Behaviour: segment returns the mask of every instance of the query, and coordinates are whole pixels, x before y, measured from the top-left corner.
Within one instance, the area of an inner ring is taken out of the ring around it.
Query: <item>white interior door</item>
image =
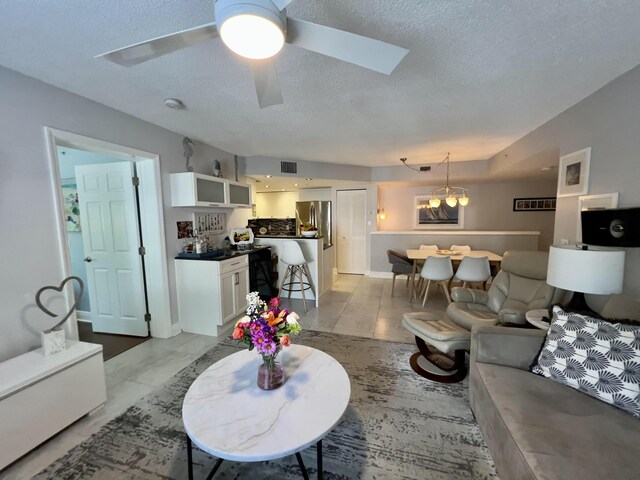
[[[341,190],[337,192],[337,200],[336,216],[337,224],[337,273],[364,274],[366,269],[366,190]]]
[[[86,265],[93,331],[139,336],[148,336],[148,328],[144,317],[146,312],[142,260],[139,253],[140,241],[135,193],[133,182],[134,166],[131,161],[75,167],[85,261]]]

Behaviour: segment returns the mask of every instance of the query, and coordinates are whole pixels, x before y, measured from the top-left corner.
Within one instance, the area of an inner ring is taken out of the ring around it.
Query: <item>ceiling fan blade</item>
[[[287,42],[293,45],[363,67],[372,70],[389,75],[406,55],[410,50],[384,42],[337,29],[287,17]]]
[[[274,62],[269,60],[263,61],[252,61],[250,64],[252,75],[256,89],[260,108],[265,108],[273,105],[282,104],[283,100],[277,73]]]
[[[281,11],[285,9],[292,1],[293,0],[271,0],[274,5]]]
[[[202,42],[218,36],[218,31],[214,22],[167,35],[108,52],[97,56],[94,58],[102,58],[126,67],[132,66],[161,56]]]

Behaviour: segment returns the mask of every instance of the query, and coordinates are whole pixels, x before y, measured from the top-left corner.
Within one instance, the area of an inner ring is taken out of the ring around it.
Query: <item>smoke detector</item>
[[[167,98],[165,99],[164,100],[164,104],[169,108],[177,110],[185,108],[183,102],[177,99],[173,98]]]

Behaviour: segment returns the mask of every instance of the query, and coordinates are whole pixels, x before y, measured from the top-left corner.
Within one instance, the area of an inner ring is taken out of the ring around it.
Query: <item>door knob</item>
[[[84,261],[89,263],[92,262],[92,258],[89,256],[88,256],[84,258]]]

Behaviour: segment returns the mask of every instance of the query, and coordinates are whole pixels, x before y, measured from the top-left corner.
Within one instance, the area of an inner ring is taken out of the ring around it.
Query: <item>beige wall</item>
[[[295,218],[296,210],[296,203],[298,200],[298,192],[275,192],[271,193],[260,193],[256,194],[256,212],[258,218]]]
[[[554,197],[556,193],[556,180],[542,180],[540,181],[508,181],[463,186],[470,188],[468,194],[470,201],[465,210],[464,230],[533,230],[541,232],[539,247],[544,250],[552,243],[554,227],[554,212],[512,212],[513,199],[517,197]],[[414,195],[429,195],[433,186],[415,187],[395,187],[379,185],[379,207],[384,209],[387,216],[385,220],[378,223],[378,230],[414,230]]]

